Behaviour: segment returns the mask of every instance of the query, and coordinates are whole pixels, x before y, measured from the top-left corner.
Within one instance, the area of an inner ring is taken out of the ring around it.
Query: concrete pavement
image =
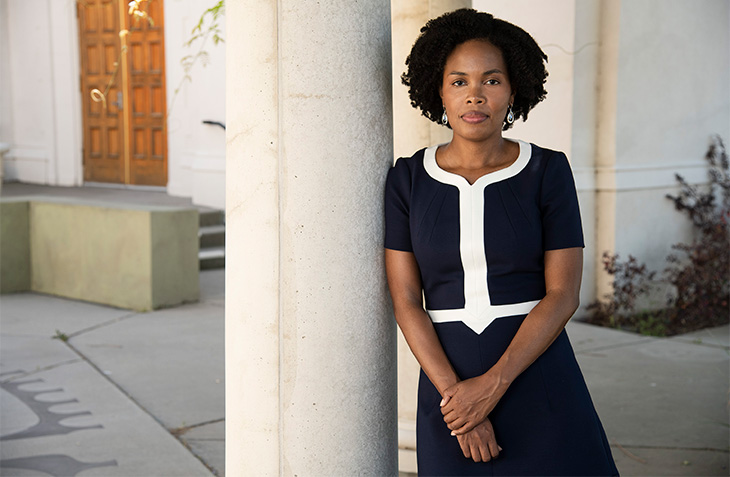
[[[83,475],[106,476],[197,476],[223,475],[224,429],[223,270],[200,272],[201,301],[195,304],[145,313],[140,313],[31,293],[4,295],[0,298],[0,447],[0,474],[10,476]],[[80,413],[64,418],[64,413]]]
[[[224,475],[224,369],[223,354],[224,310],[224,271],[213,270],[200,273],[201,302],[145,314],[31,293],[0,296],[0,474],[11,476],[83,475],[106,476],[200,476]],[[728,412],[730,346],[727,326],[667,339],[650,338],[571,321],[567,329],[606,430],[621,475],[729,475]]]
[[[596,407],[604,425],[618,468],[622,475],[682,476],[729,475],[729,442],[728,399],[730,368],[729,326],[725,326],[670,338],[652,338],[580,323],[570,322],[567,329]]]

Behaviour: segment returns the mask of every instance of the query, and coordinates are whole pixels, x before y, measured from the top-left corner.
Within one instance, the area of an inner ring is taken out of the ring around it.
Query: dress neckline
[[[515,142],[519,145],[519,154],[516,160],[510,165],[506,167],[495,171],[489,172],[481,176],[472,184],[464,177],[458,174],[446,171],[437,164],[436,157],[436,151],[442,144],[432,146],[426,149],[424,155],[424,166],[428,174],[434,179],[440,182],[453,185],[459,188],[483,188],[490,184],[504,180],[514,176],[521,172],[528,163],[531,156],[531,144],[521,140],[518,140],[506,139]]]

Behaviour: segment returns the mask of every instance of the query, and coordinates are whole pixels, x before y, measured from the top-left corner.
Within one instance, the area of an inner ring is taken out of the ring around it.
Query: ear
[[[514,104],[514,100],[516,95],[516,91],[513,89],[511,94],[509,104],[512,105]]]

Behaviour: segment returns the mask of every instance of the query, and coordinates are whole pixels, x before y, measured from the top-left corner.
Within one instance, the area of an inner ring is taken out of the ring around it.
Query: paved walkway
[[[219,270],[201,272],[201,303],[147,313],[140,313],[31,293],[0,297],[0,474],[10,476],[206,476],[224,474],[224,366],[223,349],[224,317],[224,272]],[[654,339],[573,322],[567,327],[623,475],[729,475],[728,451],[729,329],[724,327],[668,339]]]
[[[200,272],[201,301],[195,304],[145,313],[141,313],[30,293],[0,296],[0,457],[0,474],[23,476],[68,476],[77,475],[110,476],[200,476],[223,475],[224,457],[224,274],[222,270]],[[68,340],[51,339],[54,335]]]

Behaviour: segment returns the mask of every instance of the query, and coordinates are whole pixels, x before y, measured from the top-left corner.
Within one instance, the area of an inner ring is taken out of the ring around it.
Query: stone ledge
[[[184,208],[92,202],[74,199],[65,199],[35,196],[0,199],[0,293],[34,291],[141,311],[171,306],[198,300],[198,210]]]

